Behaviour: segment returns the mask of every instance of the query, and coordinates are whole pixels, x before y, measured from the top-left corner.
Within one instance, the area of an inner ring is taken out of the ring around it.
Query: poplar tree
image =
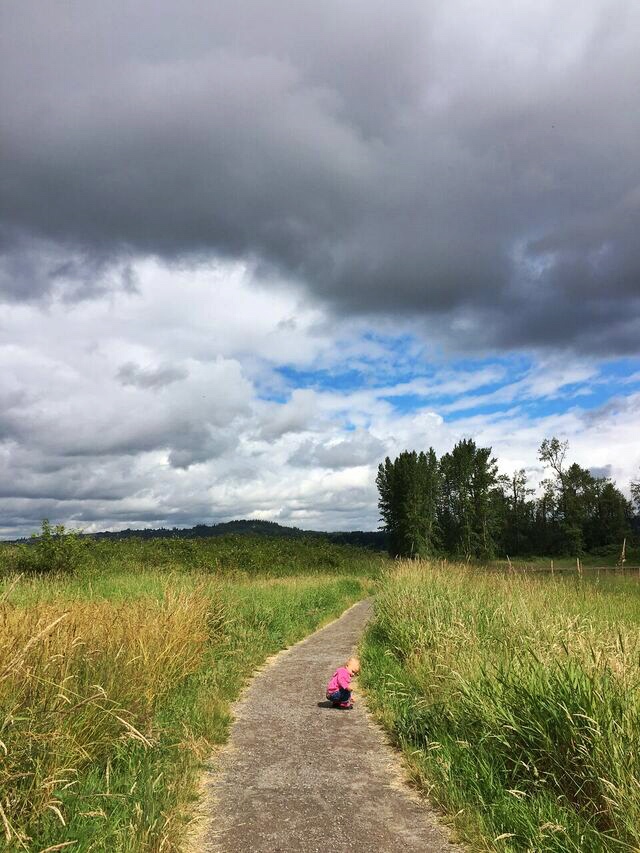
[[[439,512],[444,545],[447,552],[468,558],[488,559],[494,555],[499,516],[497,511],[496,490],[498,484],[497,460],[491,456],[491,448],[478,448],[472,439],[464,439],[457,443],[451,452],[443,455],[440,461],[442,484]]]
[[[379,507],[384,529],[388,535],[389,551],[392,556],[432,556],[438,550],[437,507],[439,487],[439,466],[435,451],[431,447],[428,452],[405,451],[392,461],[388,456],[379,467],[376,481],[379,492]]]

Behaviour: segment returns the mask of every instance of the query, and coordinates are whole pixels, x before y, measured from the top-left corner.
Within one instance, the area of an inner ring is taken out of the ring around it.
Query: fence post
[[[624,570],[624,565],[626,561],[626,536],[623,541],[621,553],[618,561],[618,565],[620,565]]]

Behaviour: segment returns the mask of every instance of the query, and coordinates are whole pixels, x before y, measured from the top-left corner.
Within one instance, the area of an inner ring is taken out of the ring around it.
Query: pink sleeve
[[[337,670],[337,679],[339,687],[346,689],[350,688],[351,675],[347,669],[344,667]]]

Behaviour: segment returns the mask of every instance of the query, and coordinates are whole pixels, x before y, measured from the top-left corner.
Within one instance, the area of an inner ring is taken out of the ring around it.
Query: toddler
[[[352,691],[350,687],[351,680],[353,676],[357,676],[360,670],[360,663],[357,657],[350,657],[345,665],[337,669],[328,683],[326,691],[326,698],[331,701],[334,707],[338,707],[344,709],[351,709],[353,706]]]

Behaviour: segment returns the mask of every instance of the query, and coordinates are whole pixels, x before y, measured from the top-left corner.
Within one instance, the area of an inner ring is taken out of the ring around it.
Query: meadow
[[[297,541],[228,537],[211,540],[176,540],[101,542],[53,535],[32,546],[0,546],[0,836],[6,850],[55,851],[177,851],[192,815],[204,762],[229,733],[230,706],[252,674],[269,655],[293,643],[337,615],[369,591],[383,559],[367,551],[320,541]]]
[[[363,643],[363,680],[372,710],[404,752],[412,781],[438,803],[471,849],[499,851],[546,851],[591,853],[640,849],[640,587],[637,576],[559,576],[504,573],[445,563],[404,562],[384,574],[376,600],[376,614]]]
[[[640,580],[636,573],[594,572],[548,573],[511,571],[499,563],[481,568],[444,562],[390,561],[376,553],[323,540],[231,536],[198,540],[182,539],[97,541],[44,530],[40,540],[30,546],[0,545],[0,839],[8,851],[179,851],[193,819],[203,767],[229,733],[232,701],[268,656],[300,639],[366,595],[375,593],[375,616],[362,643],[362,680],[371,709],[403,752],[413,783],[435,801],[473,851],[619,851],[640,849]]]

